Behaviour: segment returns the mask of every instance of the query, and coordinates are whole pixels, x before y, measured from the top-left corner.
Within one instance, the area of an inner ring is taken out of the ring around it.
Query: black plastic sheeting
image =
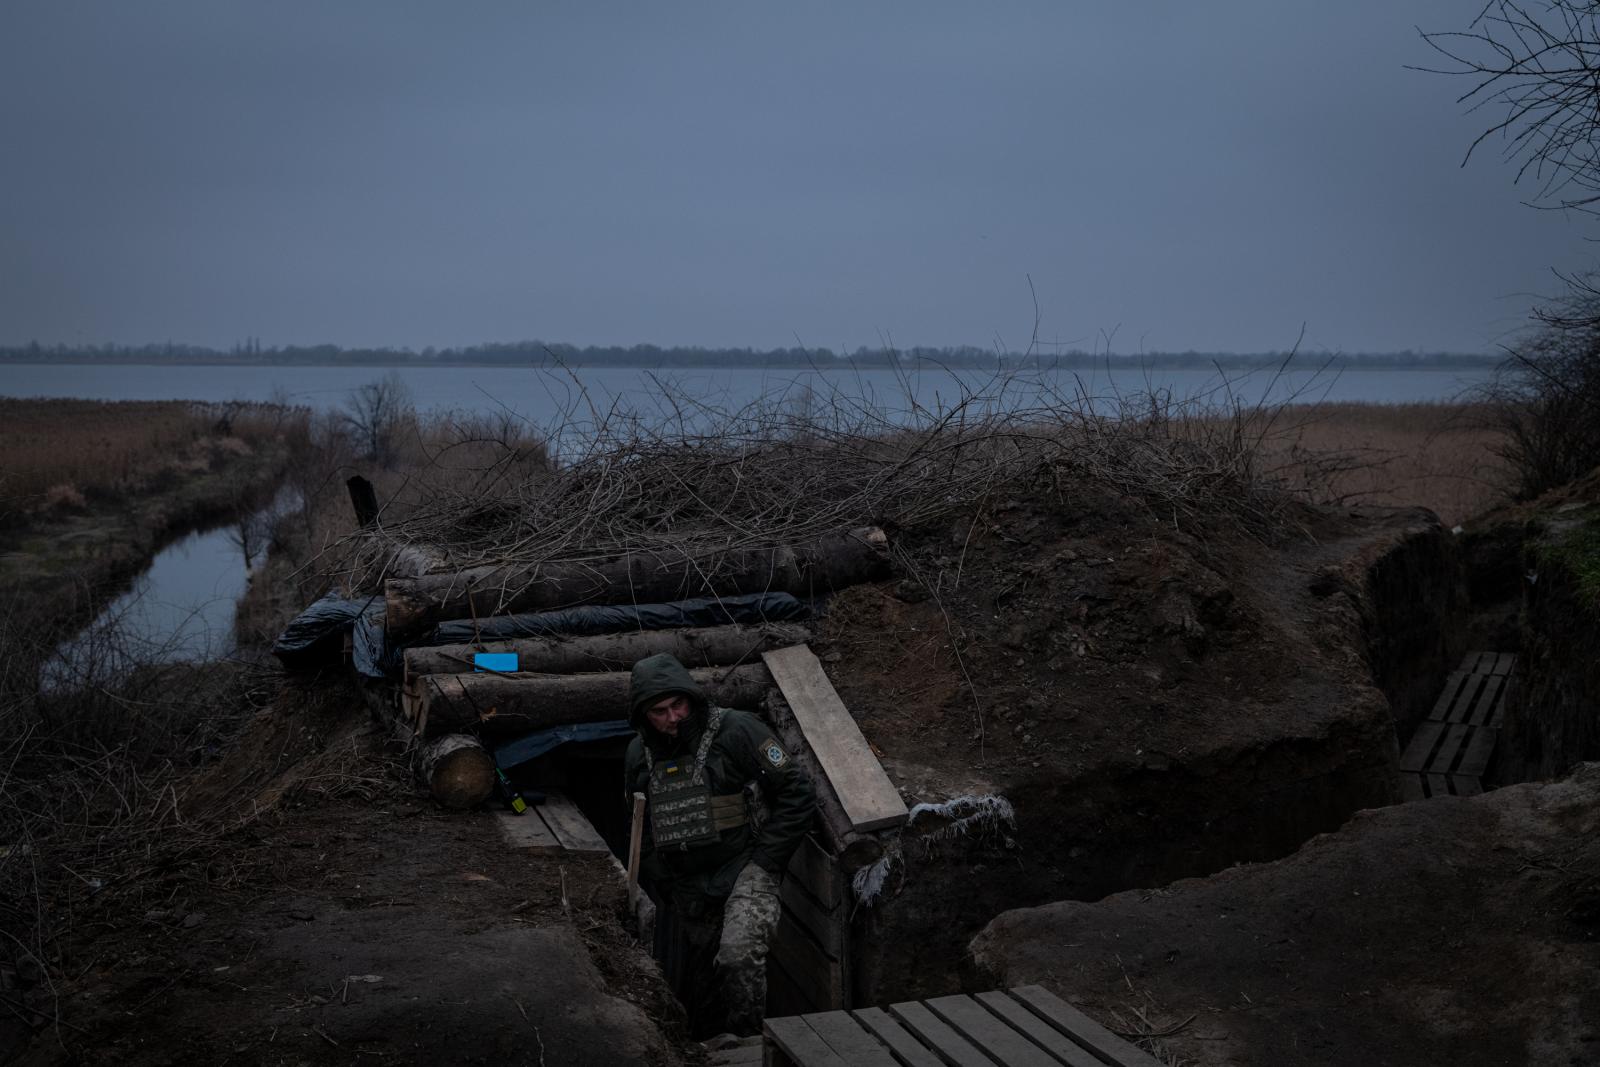
[[[381,601],[374,597],[351,599],[330,594],[320,598],[299,614],[274,641],[272,652],[286,668],[293,670],[310,670],[338,664],[342,657],[345,635],[361,615],[375,603],[381,606]]]
[[[495,749],[494,757],[499,767],[509,769],[532,760],[566,743],[604,740],[633,735],[636,731],[626,720],[568,724],[531,733]]]
[[[411,647],[564,635],[593,635],[622,632],[801,620],[810,616],[809,607],[788,593],[765,593],[640,605],[592,605],[538,613],[495,616],[476,621],[460,620],[444,623],[423,638],[404,644],[389,644],[384,627],[385,606],[381,598],[347,599],[329,595],[314,603],[288,626],[275,643],[272,651],[288,669],[313,669],[337,658],[347,631],[352,634],[352,655],[355,668],[361,675],[378,679],[399,677],[403,671],[403,649]]]
[[[583,606],[547,612],[494,616],[478,620],[454,620],[441,624],[417,645],[472,644],[482,641],[563,635],[594,635],[640,630],[652,630],[801,620],[810,616],[807,606],[788,593],[759,593],[717,598],[699,598],[660,604]]]

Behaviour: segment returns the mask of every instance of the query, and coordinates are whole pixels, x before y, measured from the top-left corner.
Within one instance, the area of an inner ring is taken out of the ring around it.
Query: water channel
[[[236,602],[246,589],[250,567],[261,560],[273,521],[298,506],[298,495],[292,490],[280,490],[271,503],[244,520],[190,532],[160,550],[130,588],[105,607],[95,621],[60,647],[44,669],[42,684],[47,687],[107,680],[140,663],[193,662],[224,658],[234,653],[233,621]]]

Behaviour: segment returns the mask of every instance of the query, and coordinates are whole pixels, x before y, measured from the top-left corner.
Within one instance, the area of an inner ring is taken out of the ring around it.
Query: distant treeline
[[[253,337],[226,350],[176,343],[138,345],[28,345],[0,347],[0,363],[236,364],[241,365],[496,365],[655,368],[882,368],[936,366],[959,369],[1090,369],[1111,364],[1163,369],[1256,367],[1291,360],[1290,353],[1172,352],[1114,354],[1069,350],[1057,352],[1000,353],[972,346],[858,349],[846,354],[823,348],[781,348],[773,349],[636,346],[584,346],[526,341],[443,348],[348,348],[332,345],[264,347]],[[1500,357],[1481,354],[1407,351],[1395,353],[1320,354],[1295,353],[1290,364],[1296,367],[1480,367],[1498,362]]]

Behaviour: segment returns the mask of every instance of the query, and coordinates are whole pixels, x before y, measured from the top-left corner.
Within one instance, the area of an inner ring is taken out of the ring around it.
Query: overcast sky
[[[1404,69],[1435,60],[1413,28],[1464,28],[1481,0],[1264,0],[995,3],[475,3],[6,0],[0,21],[0,343],[150,341],[443,345],[530,338],[576,343],[732,346],[1027,345],[1037,291],[1042,339],[1131,350],[1281,350],[1300,332],[1314,351],[1489,350],[1522,322],[1533,296],[1555,289],[1549,270],[1583,268],[1596,254],[1584,222],[1530,208],[1493,148],[1460,168],[1466,146],[1487,121],[1454,102],[1466,83]]]

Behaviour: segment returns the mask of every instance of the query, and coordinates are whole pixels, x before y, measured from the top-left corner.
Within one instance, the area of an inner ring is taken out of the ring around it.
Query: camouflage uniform
[[[685,668],[669,654],[642,659],[632,670],[631,720],[638,733],[624,758],[627,793],[644,792],[648,798],[641,875],[668,908],[685,941],[687,968],[679,991],[696,1030],[703,1034],[725,1028],[741,1034],[758,1032],[765,1007],[767,950],[779,916],[778,887],[789,860],[811,825],[816,807],[812,786],[761,719],[741,711],[712,707]],[[674,738],[650,728],[644,710],[672,693],[687,696],[691,711]]]

